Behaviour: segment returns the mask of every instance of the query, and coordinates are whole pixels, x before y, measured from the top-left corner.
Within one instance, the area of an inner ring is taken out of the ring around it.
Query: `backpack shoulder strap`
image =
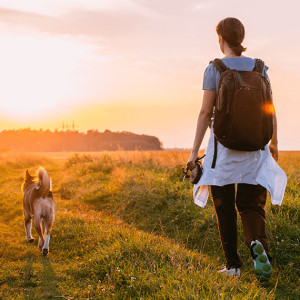
[[[254,65],[253,71],[255,71],[259,73],[262,73],[264,69],[265,64],[264,63],[261,59],[255,59],[255,67]]]
[[[218,142],[216,137],[214,134],[214,150],[213,159],[211,167],[212,168],[214,169],[216,164],[217,154],[217,150]]]
[[[218,71],[220,74],[220,75],[228,69],[229,69],[223,62],[222,60],[217,58],[218,59],[215,59],[212,61],[209,62],[212,63]]]

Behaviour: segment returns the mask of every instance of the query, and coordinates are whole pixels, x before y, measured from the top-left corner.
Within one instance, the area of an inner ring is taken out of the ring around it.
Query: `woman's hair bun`
[[[241,22],[241,21],[235,18],[229,17],[220,21],[216,27],[217,34],[223,38],[228,44],[229,46],[234,52],[237,56],[240,56],[242,52],[246,51],[246,47],[245,49],[241,44],[243,42],[245,35],[245,31],[244,26]]]

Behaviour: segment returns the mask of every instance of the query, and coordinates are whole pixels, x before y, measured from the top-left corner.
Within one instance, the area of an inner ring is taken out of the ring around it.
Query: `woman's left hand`
[[[269,145],[269,147],[271,154],[275,161],[279,160],[278,159],[278,144],[276,143],[272,143],[272,141]]]

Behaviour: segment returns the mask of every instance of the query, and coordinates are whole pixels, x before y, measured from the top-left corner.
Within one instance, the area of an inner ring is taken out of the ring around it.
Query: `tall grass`
[[[270,246],[274,259],[273,267],[274,273],[269,283],[263,284],[257,281],[252,271],[252,261],[248,250],[243,244],[243,233],[239,232],[240,243],[239,247],[244,263],[241,279],[237,280],[221,276],[216,271],[224,262],[213,207],[210,200],[204,210],[193,203],[191,185],[187,182],[182,183],[182,169],[189,155],[186,151],[161,151],[157,152],[108,152],[85,155],[44,155],[39,154],[28,156],[6,153],[0,154],[0,216],[0,297],[10,299],[51,299],[55,298],[76,299],[281,299],[297,299],[299,295],[299,175],[300,153],[282,153],[279,162],[288,175],[288,185],[282,207],[272,207],[268,201],[267,208],[268,223],[267,230],[270,237]],[[47,169],[52,179],[56,208],[56,217],[50,243],[50,253],[48,258],[43,258],[35,245],[26,244],[23,226],[22,207],[20,188],[25,169],[34,172],[41,164]]]

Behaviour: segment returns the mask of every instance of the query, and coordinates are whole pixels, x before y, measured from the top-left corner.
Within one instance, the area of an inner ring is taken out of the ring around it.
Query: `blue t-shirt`
[[[241,71],[252,71],[255,65],[255,59],[248,57],[235,57],[233,58],[222,58],[222,60],[227,67]],[[209,90],[216,91],[219,83],[220,75],[216,68],[215,68],[213,64],[210,63],[208,67],[206,69],[204,73],[203,84],[203,90]],[[262,75],[266,77],[269,80],[267,73],[268,68],[266,65],[263,71]]]

